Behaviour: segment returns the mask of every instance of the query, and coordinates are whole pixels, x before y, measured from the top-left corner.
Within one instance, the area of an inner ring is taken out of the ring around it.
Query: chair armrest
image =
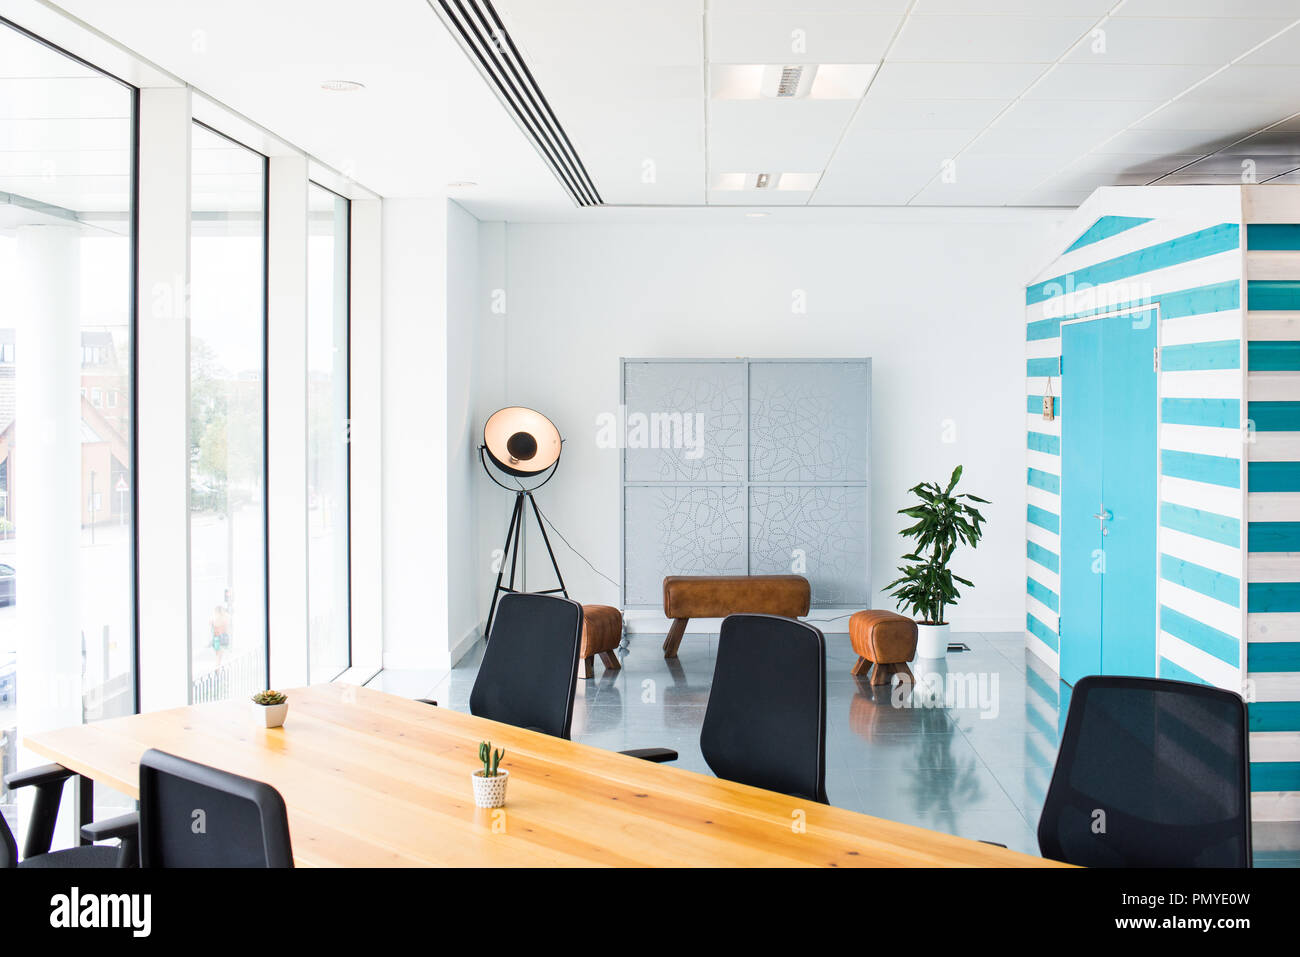
[[[50,764],[13,773],[5,777],[5,783],[10,788],[33,787],[36,793],[32,804],[23,853],[23,860],[46,853],[51,849],[60,803],[66,780],[74,776],[74,772],[57,764]]]
[[[82,826],[81,831],[81,837],[94,843],[114,839],[134,839],[138,836],[139,821],[138,812],[132,812],[111,818],[92,822]]]
[[[632,749],[620,751],[619,753],[655,763],[663,763],[677,760],[679,755],[675,750],[664,748],[653,748]]]
[[[57,764],[49,764],[12,773],[6,776],[4,780],[7,787],[13,789],[29,786],[38,786],[56,784],[61,784],[68,778],[74,775],[74,772]]]

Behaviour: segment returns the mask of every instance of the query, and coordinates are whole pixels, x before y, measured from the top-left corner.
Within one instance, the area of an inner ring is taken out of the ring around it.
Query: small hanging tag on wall
[[[1043,397],[1042,414],[1043,419],[1049,421],[1054,420],[1054,398],[1051,387],[1051,378],[1048,376],[1046,393]]]

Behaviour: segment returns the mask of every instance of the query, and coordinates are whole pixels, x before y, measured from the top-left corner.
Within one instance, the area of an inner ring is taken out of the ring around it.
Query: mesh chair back
[[[1116,676],[1091,676],[1080,679],[1073,690],[1056,764],[1038,827],[1039,847],[1046,858],[1093,867],[1248,867],[1251,861],[1248,736],[1245,704],[1238,694],[1203,685],[1169,680]]]
[[[569,739],[576,691],[578,657],[583,618],[580,603],[552,595],[513,593],[502,596],[469,701],[471,714],[563,738]]]
[[[714,773],[725,779],[828,804],[825,788],[825,639],[819,629],[794,619],[760,614],[735,614],[722,622],[714,674],[700,739],[703,756]]]
[[[140,850],[142,867],[257,867],[293,867],[293,862],[286,809],[280,793],[266,784],[151,749],[142,756],[140,764]]]

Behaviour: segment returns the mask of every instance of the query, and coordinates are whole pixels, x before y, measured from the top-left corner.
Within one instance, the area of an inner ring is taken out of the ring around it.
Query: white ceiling
[[[1300,112],[1300,2],[1285,0],[664,0],[496,0],[497,6],[607,203],[637,205],[1077,205],[1098,186],[1155,182],[1242,182],[1242,161],[1252,159],[1258,182],[1300,169],[1300,134],[1251,136]],[[713,96],[719,64],[799,64],[878,64],[866,94],[858,100],[738,99]],[[725,173],[819,173],[815,190],[716,190]]]
[[[1300,181],[1300,51],[1299,0],[494,0],[503,19],[607,204],[634,206],[1075,206],[1100,185],[1242,181],[1242,162],[1251,160],[1256,180]],[[58,6],[155,64],[385,197],[452,195],[481,219],[538,219],[575,213],[567,195],[425,0],[116,0],[58,0]],[[871,82],[860,99],[724,99],[710,95],[719,70],[734,65],[867,64]],[[717,189],[725,173],[809,173],[815,189]],[[360,80],[366,89],[341,95],[320,90],[322,79]],[[14,18],[34,0],[0,0],[0,14]],[[461,179],[479,183],[474,189],[446,187]]]
[[[483,220],[572,208],[569,199],[424,0],[232,0],[57,0],[57,6],[149,61],[381,195],[392,197],[453,196]],[[0,14],[21,23],[31,19],[31,0],[0,0]],[[363,82],[365,89],[350,94],[322,91],[321,81],[340,78]],[[447,183],[469,180],[480,187],[448,189]]]

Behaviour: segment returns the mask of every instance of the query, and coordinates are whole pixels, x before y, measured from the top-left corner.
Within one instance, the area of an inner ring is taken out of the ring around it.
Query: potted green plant
[[[264,722],[265,728],[275,728],[283,725],[288,709],[288,702],[287,697],[284,693],[268,689],[259,692],[251,697],[254,707],[254,712],[259,723]]]
[[[475,803],[478,808],[498,808],[504,805],[509,772],[498,767],[505,752],[500,749],[493,751],[490,741],[481,741],[479,748],[479,759],[483,765],[482,769],[474,771],[472,777]]]
[[[961,543],[976,547],[982,535],[984,517],[970,502],[988,504],[988,500],[969,493],[953,494],[964,469],[959,465],[954,470],[946,487],[926,481],[908,490],[920,499],[919,504],[900,509],[899,513],[916,521],[900,532],[903,537],[916,539],[913,551],[903,556],[904,565],[899,566],[900,576],[886,587],[900,608],[909,607],[919,626],[918,655],[923,658],[941,658],[946,656],[950,629],[945,617],[945,608],[956,604],[960,594],[954,582],[973,587],[972,582],[952,573],[948,566],[956,546]]]

